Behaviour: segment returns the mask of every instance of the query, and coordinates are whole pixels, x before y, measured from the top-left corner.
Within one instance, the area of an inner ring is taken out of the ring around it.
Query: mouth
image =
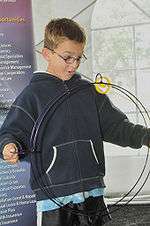
[[[68,70],[68,74],[72,75],[76,72],[74,70],[70,70],[69,72]]]

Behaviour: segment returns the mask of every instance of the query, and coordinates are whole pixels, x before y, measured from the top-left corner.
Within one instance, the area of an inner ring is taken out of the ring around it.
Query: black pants
[[[65,205],[65,206],[55,210],[43,212],[42,215],[42,226],[100,226],[111,220],[111,217],[105,204],[102,196],[100,197],[91,197],[87,198],[85,202],[77,204],[72,204],[72,203]]]

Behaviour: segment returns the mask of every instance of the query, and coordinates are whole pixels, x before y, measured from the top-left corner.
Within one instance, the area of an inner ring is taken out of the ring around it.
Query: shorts
[[[111,217],[107,208],[104,202],[103,196],[99,196],[101,197],[90,197],[86,199],[83,203],[76,204],[72,203],[70,203],[58,209],[49,211],[46,211],[42,213],[42,222],[41,226],[91,226],[101,226],[105,224],[107,222],[111,220]]]

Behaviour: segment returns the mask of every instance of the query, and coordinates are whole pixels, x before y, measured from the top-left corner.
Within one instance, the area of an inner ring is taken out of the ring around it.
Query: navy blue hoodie
[[[52,198],[68,195],[83,191],[88,191],[92,189],[105,186],[103,180],[105,173],[105,164],[103,148],[103,141],[109,142],[123,146],[129,146],[133,148],[140,148],[143,144],[147,144],[148,140],[147,129],[140,125],[135,125],[128,121],[127,117],[119,110],[114,106],[106,95],[102,95],[96,92],[94,87],[88,81],[81,79],[80,74],[75,74],[70,80],[64,81],[52,75],[43,72],[35,73],[30,83],[17,98],[13,104],[0,131],[0,144],[1,152],[6,144],[13,142],[18,146],[19,150],[24,150],[26,154],[29,154],[31,162],[31,176],[30,178],[31,186],[37,197],[37,200]]]

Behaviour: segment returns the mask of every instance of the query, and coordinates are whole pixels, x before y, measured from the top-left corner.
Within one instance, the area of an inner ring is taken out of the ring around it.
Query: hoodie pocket
[[[90,140],[76,140],[78,141],[74,141],[54,146],[53,147],[53,157],[46,171],[46,173],[51,183],[51,184],[56,185],[69,183],[80,182],[78,181],[98,176],[100,172],[99,162],[94,148],[93,142]]]

